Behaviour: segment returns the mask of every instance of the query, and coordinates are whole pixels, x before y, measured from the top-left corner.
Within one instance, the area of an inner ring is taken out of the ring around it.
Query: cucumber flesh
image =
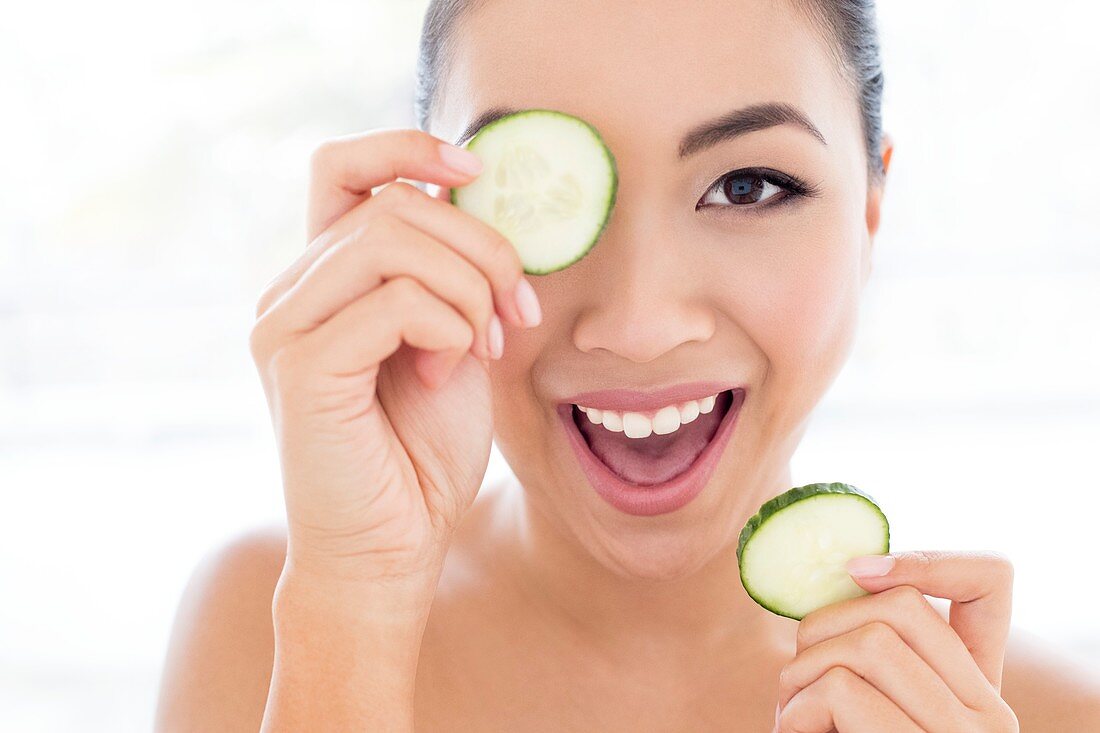
[[[500,118],[482,127],[465,146],[480,158],[484,170],[469,184],[451,190],[451,202],[495,228],[513,244],[527,274],[543,274],[560,270],[581,259],[597,241],[608,221],[619,185],[615,160],[596,129],[581,119],[555,110],[527,109]]]
[[[866,594],[851,578],[845,568],[847,561],[856,556],[889,553],[889,526],[885,515],[870,496],[848,484],[832,483],[796,487],[766,502],[746,524],[740,535],[737,553],[742,584],[756,602],[770,611],[796,620],[825,605]]]

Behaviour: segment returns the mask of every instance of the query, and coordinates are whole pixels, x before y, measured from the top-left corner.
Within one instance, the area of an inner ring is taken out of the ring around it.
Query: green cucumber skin
[[[499,118],[482,127],[467,142],[466,147],[472,150],[475,143],[482,134],[499,124],[518,116],[536,114],[547,114],[568,118],[584,125],[598,141],[611,168],[611,185],[609,190],[605,216],[599,228],[588,245],[577,257],[557,267],[533,270],[525,268],[524,273],[531,275],[544,275],[559,271],[576,263],[590,252],[608,225],[617,197],[619,178],[616,160],[598,130],[590,123],[578,117],[556,110],[541,108],[531,108],[517,111]],[[452,204],[457,205],[456,188],[451,188],[449,197]]]
[[[890,542],[889,522],[879,506],[870,495],[849,484],[836,482],[832,483],[816,483],[790,489],[764,503],[757,512],[747,522],[740,534],[737,550],[737,558],[740,570],[742,553],[749,539],[767,520],[785,508],[801,500],[824,494],[845,494],[857,496],[872,506],[881,517],[885,531],[885,540],[881,552],[885,554],[889,552]],[[748,594],[758,605],[775,614],[800,621],[802,617],[796,616],[772,607],[753,593],[745,579],[743,573],[739,572],[742,584]]]

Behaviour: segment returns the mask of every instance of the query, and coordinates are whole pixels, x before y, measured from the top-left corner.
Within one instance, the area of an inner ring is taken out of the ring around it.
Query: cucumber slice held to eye
[[[737,552],[741,581],[751,598],[768,611],[797,620],[825,605],[866,594],[851,578],[845,568],[847,561],[856,556],[888,553],[890,538],[888,520],[872,498],[855,487],[841,483],[818,483],[792,489],[766,502],[741,530]]]
[[[482,127],[465,146],[482,160],[483,170],[471,183],[451,190],[451,203],[494,227],[515,246],[526,274],[545,274],[565,268],[582,258],[595,244],[609,220],[617,192],[618,176],[614,158],[596,129],[584,120],[555,110],[529,109],[506,115]]]

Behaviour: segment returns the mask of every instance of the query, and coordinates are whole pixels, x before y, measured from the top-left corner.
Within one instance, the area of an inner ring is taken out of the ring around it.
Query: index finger
[[[411,129],[380,129],[333,138],[322,143],[312,154],[307,220],[307,241],[312,241],[334,221],[371,195],[372,189],[401,178],[436,184],[447,188],[466,184],[481,171],[481,163],[474,154],[421,130]]]
[[[924,594],[950,600],[949,623],[963,641],[985,676],[999,689],[1006,643],[1010,625],[1013,569],[1007,558],[997,553],[914,551],[856,558],[849,562],[848,571],[859,585],[872,593],[903,585],[912,585]]]

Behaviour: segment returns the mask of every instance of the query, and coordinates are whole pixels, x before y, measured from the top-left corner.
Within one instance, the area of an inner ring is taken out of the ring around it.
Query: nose
[[[676,256],[679,249],[668,237],[654,237],[648,241],[613,239],[599,243],[596,250],[603,246],[598,267],[603,285],[601,292],[576,318],[572,335],[575,346],[582,352],[596,354],[602,351],[639,364],[655,361],[683,344],[707,341],[713,336],[717,318],[705,294],[696,284],[699,273],[692,271],[693,258]]]

